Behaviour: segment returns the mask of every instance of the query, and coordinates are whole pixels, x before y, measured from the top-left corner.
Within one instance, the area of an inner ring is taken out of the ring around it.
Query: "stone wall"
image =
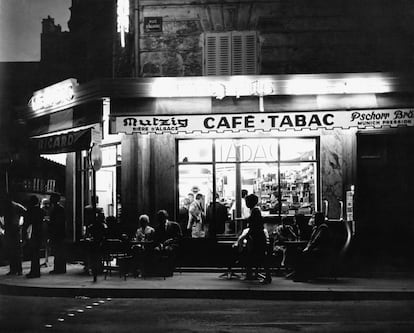
[[[387,1],[365,1],[349,0],[313,1],[301,0],[279,1],[200,1],[140,1],[141,6],[140,23],[140,48],[141,76],[179,76],[202,75],[202,33],[238,30],[255,30],[259,32],[261,55],[261,69],[259,74],[354,72],[390,71],[406,69],[413,65],[413,60],[410,56],[414,31],[414,3],[405,0]],[[162,17],[162,32],[144,32],[144,17]]]

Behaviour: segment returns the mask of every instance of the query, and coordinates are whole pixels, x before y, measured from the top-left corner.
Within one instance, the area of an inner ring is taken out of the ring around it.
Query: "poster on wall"
[[[332,129],[338,128],[343,129],[356,128],[361,129],[391,127],[414,126],[414,109],[386,109],[382,110],[361,110],[339,111],[305,112],[288,112],[229,114],[175,115],[119,116],[111,117],[110,133],[135,133],[146,134],[151,133],[164,134],[169,133],[173,134],[182,133],[190,134],[195,133],[207,133],[214,132],[218,133],[246,131],[250,132],[259,131],[267,132],[276,130],[281,131],[293,130],[298,131],[303,130]]]

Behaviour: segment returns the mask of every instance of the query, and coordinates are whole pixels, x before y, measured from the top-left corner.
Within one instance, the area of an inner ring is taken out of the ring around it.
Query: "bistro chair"
[[[102,259],[103,263],[104,279],[114,271],[119,270],[119,276],[124,278],[126,280],[128,273],[129,264],[132,259],[132,255],[130,254],[129,243],[126,242],[119,239],[107,239],[103,241],[102,250]]]

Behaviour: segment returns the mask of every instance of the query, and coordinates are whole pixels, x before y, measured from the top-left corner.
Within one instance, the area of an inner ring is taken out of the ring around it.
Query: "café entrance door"
[[[400,130],[384,133],[362,133],[357,136],[358,163],[357,168],[357,187],[356,208],[359,238],[364,245],[362,252],[377,258],[379,262],[383,262],[387,264],[400,266],[411,265],[414,254],[412,243],[414,233],[414,132],[410,130]]]

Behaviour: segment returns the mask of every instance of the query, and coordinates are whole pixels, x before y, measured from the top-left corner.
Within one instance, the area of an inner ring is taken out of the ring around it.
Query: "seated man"
[[[182,234],[181,229],[178,223],[173,221],[168,221],[168,214],[165,210],[161,210],[157,212],[156,216],[158,224],[155,229],[153,236],[154,244],[154,252],[159,254],[160,256],[165,255],[168,259],[168,270],[170,275],[172,275],[175,265],[176,254]]]
[[[325,215],[321,212],[315,212],[314,216],[310,219],[309,223],[313,226],[311,237],[303,251],[299,253],[293,265],[294,270],[289,277],[293,278],[293,281],[306,281],[317,276],[320,267],[324,265],[329,258],[331,251],[331,238],[328,226],[325,222]]]

